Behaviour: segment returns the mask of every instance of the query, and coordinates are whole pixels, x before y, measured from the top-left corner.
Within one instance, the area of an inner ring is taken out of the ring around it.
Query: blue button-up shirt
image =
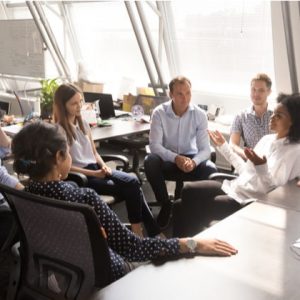
[[[197,166],[203,161],[209,159],[211,151],[210,150],[210,144],[207,129],[208,124],[206,115],[204,111],[194,104],[190,104],[186,112],[180,117],[175,114],[172,108],[172,101],[169,101],[158,106],[153,112],[149,139],[151,152],[160,156],[165,161],[174,162],[177,155],[192,155]]]
[[[18,179],[13,176],[9,174],[8,174],[7,170],[4,166],[0,166],[0,182],[5,185],[12,187],[15,187],[19,181]],[[3,195],[1,194],[0,193],[0,202],[4,202],[2,201],[1,200],[3,199]],[[0,161],[1,163],[1,159]]]

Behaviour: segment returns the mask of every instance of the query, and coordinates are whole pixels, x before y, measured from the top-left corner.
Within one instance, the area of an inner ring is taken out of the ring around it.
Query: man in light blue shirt
[[[197,106],[191,103],[191,81],[185,77],[176,77],[169,83],[170,96],[171,100],[158,106],[153,112],[152,116],[149,140],[151,153],[145,159],[145,173],[155,195],[157,201],[162,203],[162,208],[156,221],[164,228],[168,223],[172,205],[168,195],[165,180],[181,181],[191,181],[207,179],[209,175],[217,171],[215,165],[209,160],[210,156],[210,144],[207,129],[207,118],[205,112]]]

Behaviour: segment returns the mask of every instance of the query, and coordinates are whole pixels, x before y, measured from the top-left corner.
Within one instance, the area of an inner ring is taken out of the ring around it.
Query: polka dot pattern
[[[77,188],[67,182],[59,181],[41,182],[31,181],[26,188],[27,191],[35,194],[66,201],[87,204],[93,207],[99,219],[107,234],[107,241],[110,248],[111,265],[113,274],[115,280],[125,275],[125,261],[134,262],[141,262],[151,260],[159,257],[163,257],[178,255],[179,251],[179,244],[178,239],[171,239],[165,240],[153,238],[140,238],[135,235],[122,224],[114,212],[101,200],[99,196],[94,190],[87,188]]]

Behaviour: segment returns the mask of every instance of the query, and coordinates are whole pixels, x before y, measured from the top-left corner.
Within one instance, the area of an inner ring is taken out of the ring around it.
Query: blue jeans
[[[130,223],[138,223],[143,222],[149,236],[153,236],[160,233],[160,230],[150,210],[146,201],[138,179],[136,176],[123,172],[115,170],[112,170],[112,175],[105,178],[100,178],[88,176],[88,187],[94,189],[98,194],[103,195],[111,195],[116,197],[117,199],[125,201],[128,214],[128,218]],[[96,171],[101,168],[96,164],[90,164],[84,168]]]
[[[218,171],[214,163],[209,160],[204,161],[197,166],[194,170],[188,173],[183,172],[177,167],[175,163],[164,161],[156,154],[150,154],[146,156],[144,163],[145,173],[155,195],[157,201],[161,203],[165,203],[169,201],[169,198],[165,180],[169,180],[178,182],[191,181],[195,181],[208,179],[209,175]],[[191,158],[194,156],[185,155]]]

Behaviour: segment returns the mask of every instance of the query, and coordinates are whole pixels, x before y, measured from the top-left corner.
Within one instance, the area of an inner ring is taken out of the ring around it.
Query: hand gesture
[[[183,164],[184,169],[183,171],[187,173],[193,171],[196,166],[196,165],[195,161],[190,158],[186,158],[184,165]]]
[[[190,172],[194,169],[196,165],[194,161],[191,158],[180,155],[177,155],[175,159],[175,162],[178,168],[182,171],[186,173]]]
[[[247,158],[248,159],[255,165],[262,165],[266,163],[267,161],[266,157],[264,155],[262,158],[257,155],[254,151],[253,149],[245,147],[244,152]]]
[[[233,246],[226,242],[221,240],[215,239],[195,239],[197,243],[197,247],[196,252],[200,254],[211,255],[229,256],[237,254],[238,251]]]
[[[93,171],[94,173],[93,177],[94,176],[99,178],[103,178],[102,179],[106,177],[107,176],[106,172],[102,167],[101,169]]]
[[[208,135],[209,133],[210,138],[216,146],[220,146],[224,144],[226,141],[224,137],[220,132],[216,130],[217,131],[212,131],[208,130]]]
[[[102,170],[104,171],[107,176],[111,176],[112,172],[111,168],[106,165],[103,165],[101,169]]]

